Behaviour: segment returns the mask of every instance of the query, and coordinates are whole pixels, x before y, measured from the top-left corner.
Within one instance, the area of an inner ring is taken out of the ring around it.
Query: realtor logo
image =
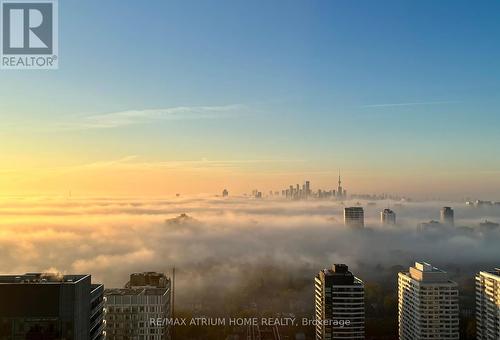
[[[57,0],[0,0],[1,4],[1,57],[1,69],[54,69],[58,68],[58,15]]]

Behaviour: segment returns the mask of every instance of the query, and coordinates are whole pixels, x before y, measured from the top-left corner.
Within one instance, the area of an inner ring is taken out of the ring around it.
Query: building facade
[[[399,340],[405,340],[444,339],[459,340],[459,314],[458,285],[454,282],[448,279],[447,273],[436,268],[427,263],[421,263],[417,262],[414,267],[410,267],[409,272],[400,272],[398,276],[398,302]]]
[[[364,305],[364,285],[362,281],[356,277],[348,270],[348,266],[344,264],[334,264],[331,269],[323,269],[315,278],[315,307],[316,329],[316,340],[333,339],[364,339],[365,312]]]
[[[91,275],[68,275],[54,274],[28,273],[23,275],[13,276],[0,276],[0,339],[39,339],[50,340],[54,339],[95,340],[104,338],[104,289],[102,284],[91,284]]]
[[[394,211],[390,209],[384,209],[380,214],[381,220],[381,224],[384,225],[395,225],[396,223],[396,215]]]
[[[443,225],[439,222],[434,220],[430,220],[432,221],[419,223],[417,226],[417,231],[420,232],[427,232],[432,233],[441,232],[443,229]]]
[[[440,221],[443,225],[450,226],[454,226],[454,210],[450,207],[442,207],[440,211]]]
[[[363,228],[364,226],[364,211],[362,207],[347,207],[345,208],[344,209],[344,222],[346,226],[357,228]]]
[[[476,279],[476,320],[477,340],[496,340],[500,339],[500,268],[496,268],[495,270],[489,271],[482,271],[477,274]]]
[[[148,272],[146,273],[135,273],[130,275],[130,280],[125,286],[125,288],[113,289],[106,289],[105,293],[106,299],[106,339],[112,339],[147,340],[145,339],[159,340],[170,339],[170,330],[166,321],[171,315],[171,281],[162,273]],[[162,319],[162,323],[157,321]]]

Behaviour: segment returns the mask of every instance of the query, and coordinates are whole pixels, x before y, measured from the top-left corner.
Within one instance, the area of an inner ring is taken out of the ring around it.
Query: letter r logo
[[[54,25],[53,5],[52,1],[33,1],[29,2],[12,0],[12,1],[6,0],[2,2],[2,28],[3,54],[19,55],[49,55],[53,53],[54,33]]]

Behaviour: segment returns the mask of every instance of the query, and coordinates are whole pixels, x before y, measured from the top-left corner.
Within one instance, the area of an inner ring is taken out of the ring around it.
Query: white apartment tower
[[[347,265],[343,264],[334,264],[331,269],[323,269],[315,278],[315,306],[316,328],[316,340],[332,339],[347,339],[351,340],[360,339],[364,339],[364,326],[365,320],[364,297],[364,286],[363,282],[349,271]]]
[[[495,270],[489,271],[482,271],[477,274],[476,279],[476,318],[477,340],[496,340],[500,339],[500,268],[496,268]]]
[[[449,280],[447,273],[434,267],[427,263],[416,262],[414,267],[410,267],[408,272],[400,272],[398,280],[399,340],[445,340],[459,340],[459,313],[458,284]]]
[[[156,320],[170,318],[171,312],[170,293],[171,295],[171,282],[163,273],[149,272],[131,274],[130,281],[126,284],[124,288],[105,290],[106,302],[106,338],[118,340],[121,339],[142,339],[161,340],[170,339],[170,330],[166,323],[151,323],[152,319]]]

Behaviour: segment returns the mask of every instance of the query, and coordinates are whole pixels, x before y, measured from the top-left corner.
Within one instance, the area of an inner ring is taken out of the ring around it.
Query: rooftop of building
[[[417,281],[424,283],[451,283],[455,284],[453,281],[449,280],[447,272],[437,268],[428,263],[424,262],[415,262],[414,266],[409,268],[409,272],[400,273],[405,275]]]
[[[363,211],[363,207],[357,206],[353,206],[351,207],[346,207],[345,206],[344,211],[348,210],[347,211],[351,210],[352,211]]]
[[[423,222],[420,224],[431,225],[438,225],[442,224],[438,221],[434,220],[431,220],[427,222]]]
[[[75,284],[84,279],[91,276],[87,274],[73,275],[66,275],[59,273],[28,273],[21,275],[0,275],[0,284]]]
[[[127,288],[105,289],[105,296],[137,296],[141,295],[148,296],[161,296],[168,292],[168,288],[158,288],[145,287],[141,288]]]
[[[445,272],[437,268],[426,262],[415,262],[415,264],[414,268],[424,272],[438,272],[445,273]]]
[[[170,282],[170,278],[163,273],[159,272],[143,272],[141,273],[131,273],[129,282],[125,286],[125,288],[152,287],[150,288],[166,288]]]
[[[344,264],[335,264],[330,268],[326,268],[320,271],[319,276],[324,275],[325,279],[336,285],[350,285],[362,282],[354,276],[348,269],[348,266]]]
[[[492,275],[496,277],[500,277],[500,267],[496,268],[495,268],[492,270],[482,271],[482,273],[486,273]]]
[[[480,222],[480,226],[485,226],[496,227],[500,226],[499,223],[497,223],[486,219],[482,222]]]

